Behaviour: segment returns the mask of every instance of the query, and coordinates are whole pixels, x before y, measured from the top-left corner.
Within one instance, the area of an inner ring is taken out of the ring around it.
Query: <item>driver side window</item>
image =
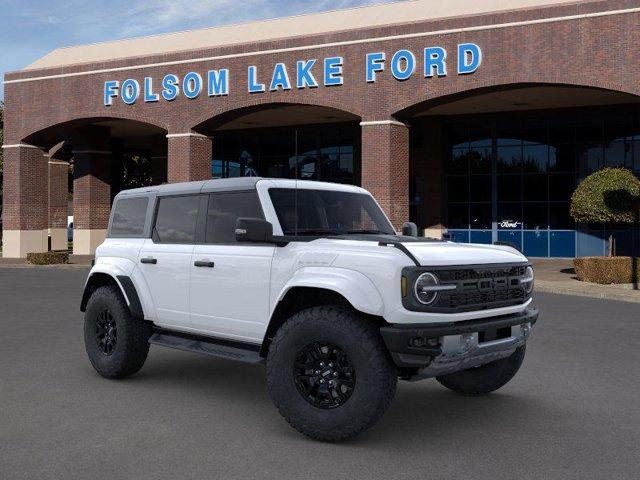
[[[209,196],[206,225],[205,243],[210,244],[236,244],[235,231],[236,222],[239,217],[252,218],[264,218],[257,194],[254,190],[249,192],[236,192],[213,194]]]

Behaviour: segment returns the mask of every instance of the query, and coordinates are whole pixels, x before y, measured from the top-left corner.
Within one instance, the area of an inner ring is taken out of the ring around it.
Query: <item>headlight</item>
[[[534,286],[534,275],[533,268],[530,266],[526,267],[524,276],[521,278],[520,282],[524,285],[526,294],[528,295],[532,293]]]
[[[417,300],[424,305],[428,305],[434,302],[437,296],[438,291],[437,287],[439,283],[438,278],[433,274],[429,272],[424,272],[416,280],[414,286],[414,292]]]

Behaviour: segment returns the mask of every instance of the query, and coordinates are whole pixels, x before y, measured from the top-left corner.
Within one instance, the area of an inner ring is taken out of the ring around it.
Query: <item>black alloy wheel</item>
[[[342,406],[353,394],[356,379],[354,368],[349,358],[344,351],[334,345],[327,343],[314,342],[304,347],[295,358],[294,369],[294,379],[296,387],[303,398],[314,406],[321,409],[332,409]]]
[[[95,326],[95,336],[98,347],[101,352],[106,355],[111,355],[115,350],[117,342],[117,327],[115,319],[113,315],[109,309],[104,309],[98,313]]]

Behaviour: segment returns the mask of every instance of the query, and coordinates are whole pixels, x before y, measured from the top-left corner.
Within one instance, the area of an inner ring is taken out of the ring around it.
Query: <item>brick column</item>
[[[163,135],[157,135],[152,138],[151,154],[150,156],[151,166],[152,184],[157,185],[162,184],[167,182],[167,152],[168,144],[167,146],[168,139]]]
[[[209,137],[193,132],[187,133],[179,133],[169,134],[166,136],[168,141],[167,178],[169,183],[188,181],[205,180],[211,178],[212,141]]]
[[[36,146],[24,144],[3,145],[4,160],[3,199],[3,242],[2,257],[7,258],[22,258],[31,252],[46,252],[48,248],[47,229],[48,217],[47,208],[48,204],[47,185],[48,169],[47,164],[48,154]]]
[[[370,191],[387,214],[396,230],[400,231],[403,223],[409,220],[409,131],[406,125],[394,120],[361,122],[362,136],[362,182],[362,187]]]
[[[74,162],[74,191],[73,210],[74,216],[73,253],[77,255],[93,255],[98,245],[105,239],[111,205],[110,180],[111,152],[106,150],[74,150],[73,154]]]
[[[67,204],[69,164],[67,162],[57,159],[55,155],[51,153],[48,164],[48,189],[49,207],[48,211],[49,215],[48,224],[51,241],[51,250],[67,250],[68,246],[67,227]]]

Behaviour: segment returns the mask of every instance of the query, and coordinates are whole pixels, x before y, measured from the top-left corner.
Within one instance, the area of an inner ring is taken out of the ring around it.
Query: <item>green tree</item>
[[[571,215],[576,222],[589,223],[601,223],[606,225],[617,224],[637,224],[640,213],[640,180],[629,170],[622,168],[605,168],[590,175],[578,185],[571,198]],[[611,256],[615,254],[614,239],[610,235],[609,240],[609,255]]]

